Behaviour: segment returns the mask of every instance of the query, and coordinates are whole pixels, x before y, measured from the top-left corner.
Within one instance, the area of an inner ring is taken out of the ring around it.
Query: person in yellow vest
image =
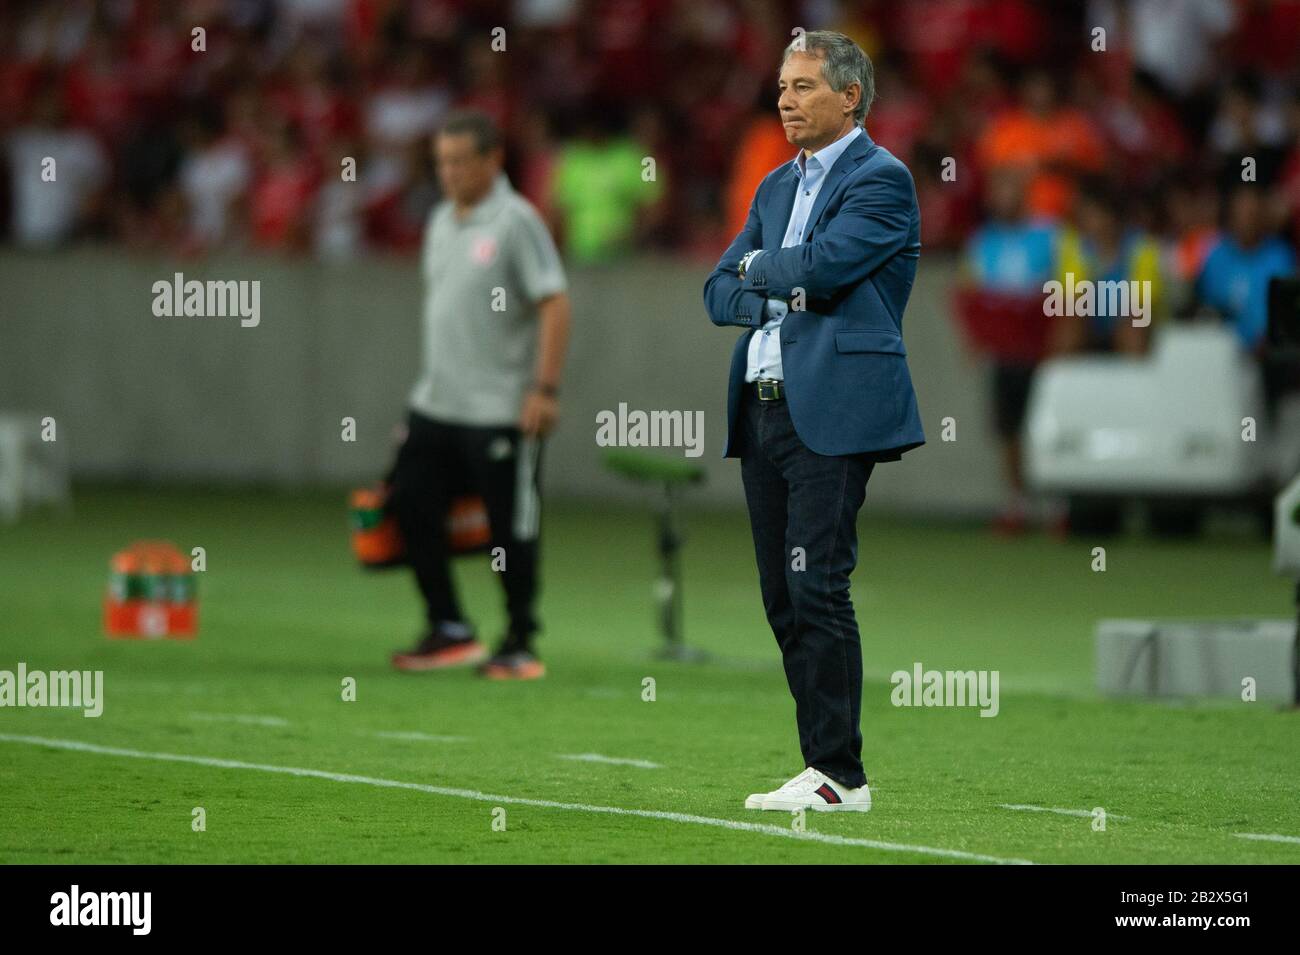
[[[1074,291],[1074,311],[1049,319],[1053,323],[1050,344],[1056,355],[1086,352],[1140,356],[1147,351],[1151,330],[1167,310],[1166,285],[1162,277],[1160,245],[1153,237],[1127,223],[1122,197],[1105,180],[1093,179],[1082,182],[1074,210],[1074,225],[1063,230],[1058,247],[1058,276],[1068,298]],[[1075,537],[1117,534],[1123,525],[1124,511],[1121,503],[1113,499],[1074,495],[1067,500],[1062,528]]]
[[[1075,208],[1074,225],[1064,230],[1058,248],[1059,277],[1068,297],[1070,289],[1081,290],[1091,284],[1091,306],[1082,309],[1090,314],[1068,314],[1053,319],[1052,349],[1055,354],[1086,352],[1109,352],[1137,355],[1146,352],[1151,330],[1166,312],[1165,289],[1161,266],[1161,250],[1157,241],[1143,230],[1126,225],[1122,197],[1104,180],[1083,182]],[[1075,296],[1076,307],[1084,300],[1080,291]]]

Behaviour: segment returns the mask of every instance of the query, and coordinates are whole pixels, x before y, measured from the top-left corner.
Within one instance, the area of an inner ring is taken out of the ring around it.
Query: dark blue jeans
[[[850,596],[850,576],[857,559],[856,520],[875,461],[868,455],[824,456],[809,450],[795,432],[785,400],[760,402],[748,384],[742,403],[740,455],[742,472],[766,616],[782,653],[785,672],[795,704],[800,745],[805,764],[854,789],[866,783],[861,757],[862,658],[859,633]]]

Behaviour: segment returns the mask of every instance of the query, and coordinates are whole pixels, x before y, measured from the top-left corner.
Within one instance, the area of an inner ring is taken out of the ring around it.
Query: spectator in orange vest
[[[1068,214],[1073,204],[1076,177],[1082,173],[1100,171],[1105,159],[1103,139],[1091,121],[1079,110],[1059,105],[1054,77],[1044,69],[1030,70],[1021,83],[1021,103],[994,119],[979,140],[976,152],[985,171],[1013,167],[1025,169],[1031,175],[1027,197],[1027,210],[1031,217],[1059,219]]]
[[[794,153],[781,124],[770,108],[752,113],[738,146],[727,186],[726,199],[727,230],[730,236],[743,231],[751,202],[759,184],[772,169],[793,158]]]

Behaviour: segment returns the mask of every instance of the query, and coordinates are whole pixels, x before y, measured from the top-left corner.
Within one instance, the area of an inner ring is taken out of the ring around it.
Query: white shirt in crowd
[[[180,184],[190,209],[190,225],[193,235],[205,245],[218,245],[225,239],[229,230],[230,211],[233,203],[249,188],[252,175],[251,163],[244,148],[235,140],[216,142],[204,149],[186,157],[180,171]]]
[[[27,127],[12,132],[5,144],[10,170],[13,209],[12,234],[17,245],[32,247],[50,246],[68,240],[76,229],[85,202],[105,183],[109,168],[103,149],[91,134],[82,130]],[[43,175],[47,159],[53,159],[54,181],[48,181]]]
[[[1127,34],[1136,64],[1155,75],[1168,89],[1180,95],[1191,93],[1201,84],[1211,79],[1214,65],[1214,44],[1233,28],[1235,17],[1232,0],[1092,0],[1087,10],[1087,24],[1106,29],[1108,48],[1122,46]],[[1121,19],[1121,14],[1127,14],[1127,30]]]

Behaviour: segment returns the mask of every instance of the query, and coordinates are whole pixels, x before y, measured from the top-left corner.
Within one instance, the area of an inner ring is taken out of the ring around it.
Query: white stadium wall
[[[167,260],[91,249],[45,255],[4,251],[0,262],[0,409],[55,416],[60,440],[67,440],[75,479],[329,485],[368,481],[382,474],[418,363],[420,278],[413,261],[368,260],[342,265],[263,259]],[[737,461],[721,459],[725,428],[725,383],[731,347],[740,330],[715,328],[706,318],[700,295],[707,269],[669,260],[645,259],[573,273],[574,333],[562,398],[563,424],[547,446],[545,472],[549,494],[628,500],[636,491],[602,469],[595,437],[597,412],[619,409],[703,411],[708,484],[693,495],[699,502],[738,505],[743,501]],[[1000,501],[997,455],[989,420],[987,367],[965,360],[948,308],[948,293],[956,271],[951,258],[924,255],[903,329],[929,445],[876,469],[867,502],[882,509],[957,515],[989,511]],[[260,323],[242,328],[238,317],[172,318],[153,314],[153,283],[171,280],[178,270],[189,280],[260,280]],[[341,441],[342,418],[356,418],[356,442]],[[941,421],[956,418],[956,442],[940,441]]]

